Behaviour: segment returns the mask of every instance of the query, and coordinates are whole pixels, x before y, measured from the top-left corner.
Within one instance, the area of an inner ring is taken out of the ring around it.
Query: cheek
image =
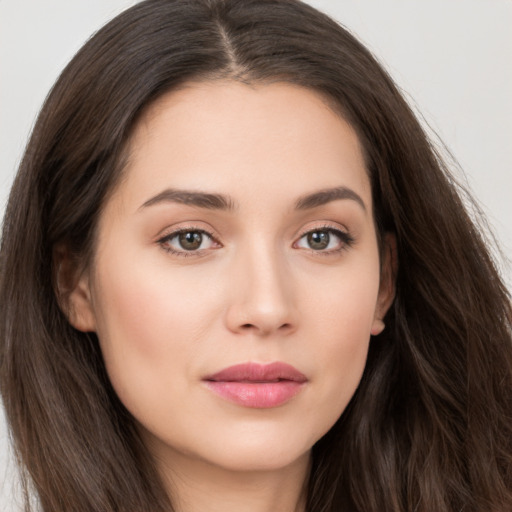
[[[357,349],[360,340],[368,338],[375,314],[378,297],[380,276],[378,256],[376,250],[357,253],[349,253],[343,265],[333,271],[332,269],[323,270],[322,274],[310,275],[308,282],[303,286],[308,292],[305,296],[302,306],[303,314],[307,316],[311,324],[319,329],[318,336],[330,340],[338,340],[338,347]]]
[[[152,390],[151,394],[157,396],[181,379],[186,380],[194,369],[192,364],[200,355],[200,341],[211,328],[218,317],[217,298],[214,293],[200,293],[199,284],[188,278],[180,277],[180,273],[165,271],[151,262],[138,261],[138,265],[127,265],[118,258],[103,259],[107,261],[118,261],[118,265],[98,269],[95,281],[99,284],[95,291],[95,309],[97,320],[97,332],[109,377],[120,399],[127,405],[148,399],[143,396],[143,390]]]
[[[190,274],[184,275],[154,266],[151,261],[145,262],[139,259],[138,264],[122,268],[118,265],[108,267],[98,272],[96,281],[102,285],[96,289],[97,305],[95,309],[98,320],[98,331],[100,338],[113,343],[130,344],[132,348],[148,355],[171,346],[170,341],[181,338],[175,335],[186,329],[188,339],[192,341],[198,336],[213,315],[209,310],[215,307],[213,296],[202,293],[198,283],[190,279]]]
[[[340,272],[338,276],[330,281],[329,291],[322,294],[310,294],[306,310],[311,316],[311,323],[318,331],[316,335],[317,345],[315,353],[318,385],[320,385],[319,392],[320,413],[325,417],[325,424],[329,429],[342,413],[358,387],[366,362],[370,338],[370,330],[373,322],[378,294],[379,273],[378,262],[365,265],[362,271],[353,270],[355,266],[347,267],[347,272]]]

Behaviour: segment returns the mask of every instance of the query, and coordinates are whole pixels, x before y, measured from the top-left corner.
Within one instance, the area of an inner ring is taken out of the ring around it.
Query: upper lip
[[[268,364],[262,364],[251,362],[247,363],[237,364],[226,368],[214,374],[208,376],[203,380],[222,382],[278,382],[284,380],[302,383],[307,381],[306,376],[289,364],[281,362],[276,362]]]

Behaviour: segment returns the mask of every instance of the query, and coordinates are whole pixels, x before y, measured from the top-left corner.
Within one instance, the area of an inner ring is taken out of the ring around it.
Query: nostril
[[[266,333],[268,333],[274,330],[269,326],[264,326],[258,327],[257,325],[249,323],[248,323],[240,325],[240,329],[245,331],[252,330],[257,330]],[[292,329],[292,324],[288,323],[285,323],[281,325],[275,330],[280,331],[288,331]]]

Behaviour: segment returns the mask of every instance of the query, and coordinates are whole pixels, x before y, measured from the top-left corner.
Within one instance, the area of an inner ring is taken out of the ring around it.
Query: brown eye
[[[315,231],[307,234],[307,241],[310,248],[316,250],[321,250],[325,249],[329,246],[330,238],[330,234],[326,231]]]
[[[196,231],[192,231],[188,232],[183,232],[178,235],[178,241],[181,248],[188,251],[192,251],[196,250],[200,248],[203,240],[203,233]]]
[[[304,233],[294,246],[301,249],[306,249],[327,254],[338,252],[349,247],[353,244],[354,240],[350,234],[338,229],[330,228],[314,229],[308,232]]]
[[[196,253],[200,254],[204,250],[217,248],[219,245],[210,234],[205,231],[196,229],[185,229],[183,230],[179,230],[164,237],[158,243],[168,252],[178,255],[192,255]]]

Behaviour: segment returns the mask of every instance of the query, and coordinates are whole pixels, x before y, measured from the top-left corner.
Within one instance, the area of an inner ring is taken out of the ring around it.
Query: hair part
[[[306,4],[293,0],[146,0],[125,11],[93,36],[67,66],[48,97],[38,119],[13,186],[4,221],[0,266],[0,385],[15,450],[25,476],[26,489],[35,487],[43,512],[169,511],[173,508],[133,421],[109,383],[95,334],[73,330],[62,311],[55,290],[55,249],[63,246],[77,266],[91,261],[101,209],[122,179],[131,133],[144,111],[162,95],[192,81],[229,79],[249,83],[287,82],[314,90],[331,101],[357,132],[367,159],[379,235],[392,231],[396,235],[399,264],[396,299],[386,319],[387,331],[371,340],[368,361],[359,389],[336,425],[313,447],[313,465],[308,485],[307,512],[379,512],[386,510],[425,512],[500,511],[512,509],[512,358],[510,298],[480,233],[467,214],[455,183],[396,87],[370,53],[344,28]]]

